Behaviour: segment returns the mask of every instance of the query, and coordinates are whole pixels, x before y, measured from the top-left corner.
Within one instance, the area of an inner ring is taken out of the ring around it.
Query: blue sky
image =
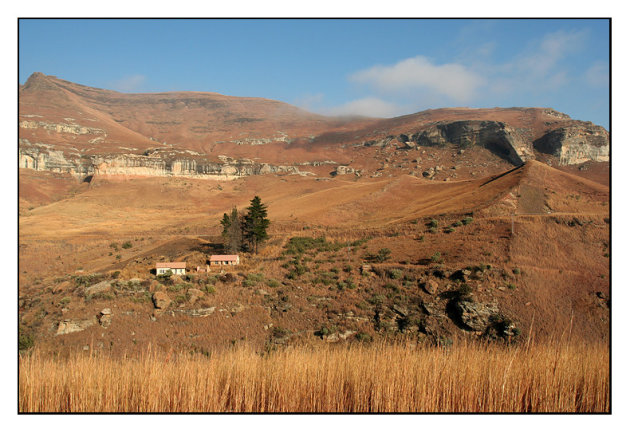
[[[607,20],[368,20],[240,20],[19,20],[19,82],[24,83],[30,74],[36,71],[86,85],[126,92],[207,91],[236,96],[256,96],[284,101],[321,114],[356,114],[389,117],[434,108],[455,106],[486,107],[536,106],[551,107],[581,120],[588,120],[609,128],[609,29]]]

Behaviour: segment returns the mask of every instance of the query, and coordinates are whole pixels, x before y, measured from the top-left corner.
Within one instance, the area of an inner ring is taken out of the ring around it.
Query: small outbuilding
[[[186,262],[165,262],[161,263],[156,263],[156,274],[159,275],[166,274],[169,270],[174,275],[184,275],[186,272]]]
[[[210,260],[210,265],[216,265],[214,266],[223,265],[230,265],[232,266],[240,264],[240,260],[238,255],[211,255]]]

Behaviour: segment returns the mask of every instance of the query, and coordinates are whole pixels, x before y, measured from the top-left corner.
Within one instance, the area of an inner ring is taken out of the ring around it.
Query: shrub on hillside
[[[390,269],[388,272],[389,277],[392,279],[400,279],[403,275],[403,271],[399,269]]]
[[[467,225],[473,222],[473,218],[474,217],[468,216],[461,220],[461,221],[463,225]]]
[[[373,254],[369,254],[364,257],[364,259],[371,262],[382,263],[387,261],[391,259],[391,252],[392,251],[387,248],[381,248],[377,253]]]
[[[431,262],[436,263],[442,262],[441,261],[441,254],[440,252],[436,252],[430,257]]]

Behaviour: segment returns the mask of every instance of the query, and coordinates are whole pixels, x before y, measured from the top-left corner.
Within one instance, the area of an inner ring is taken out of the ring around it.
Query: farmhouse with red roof
[[[237,265],[241,262],[238,255],[211,255],[210,260],[210,264],[213,265]]]

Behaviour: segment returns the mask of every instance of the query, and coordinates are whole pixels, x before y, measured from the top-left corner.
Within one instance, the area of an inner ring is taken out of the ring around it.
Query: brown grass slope
[[[227,182],[175,178],[95,179],[84,192],[25,212],[20,218],[20,296],[29,301],[23,313],[24,324],[37,330],[40,345],[57,351],[63,341],[64,351],[111,340],[117,353],[153,344],[162,347],[216,347],[243,338],[260,347],[269,337],[268,323],[290,330],[296,336],[311,336],[317,328],[331,323],[374,334],[370,319],[374,313],[368,299],[422,298],[425,303],[444,302],[423,292],[417,285],[400,287],[400,282],[390,281],[385,271],[394,266],[415,282],[437,269],[449,274],[469,266],[490,265],[491,269],[471,283],[478,302],[498,302],[503,313],[516,321],[524,334],[530,332],[541,337],[568,331],[587,340],[607,340],[609,318],[608,187],[531,161],[522,167],[480,180],[456,182],[432,182],[405,175],[399,178],[321,181],[297,176],[258,176]],[[271,237],[258,256],[247,255],[235,283],[218,283],[216,292],[203,301],[228,310],[242,304],[247,309],[235,315],[190,319],[164,317],[146,327],[141,323],[153,314],[153,306],[140,298],[132,302],[123,297],[115,300],[85,301],[71,286],[56,293],[59,282],[95,272],[121,271],[121,278],[151,281],[150,270],[159,260],[180,260],[203,265],[207,254],[220,251],[219,218],[234,205],[242,210],[257,193],[269,207]],[[327,286],[313,285],[311,277],[288,280],[282,253],[286,241],[293,236],[322,237],[346,242],[364,239],[363,245],[336,253],[314,255],[310,273],[344,269],[339,278],[355,280],[357,289],[331,293]],[[116,319],[103,338],[98,327],[74,334],[56,337],[49,333],[62,318],[88,317],[107,307],[115,309]],[[384,276],[364,277],[358,271],[367,253],[389,247],[392,258],[383,264]],[[242,285],[247,273],[259,273],[281,285],[268,288],[263,280],[256,286],[269,293],[270,298]],[[440,329],[452,338],[467,334],[445,319]],[[365,324],[353,325],[338,318],[349,312],[368,319]],[[287,296],[294,308],[286,312],[276,312],[274,301]],[[447,279],[439,281],[441,292],[456,287]],[[465,215],[473,215],[473,224],[455,226]],[[426,225],[433,217],[439,228],[432,233]],[[111,248],[127,241],[133,245],[128,249]],[[38,179],[35,175],[23,178],[25,185]],[[401,292],[393,294],[389,288],[393,282]],[[430,259],[439,251],[441,257],[436,263]],[[134,329],[135,336],[130,338],[127,330]]]

